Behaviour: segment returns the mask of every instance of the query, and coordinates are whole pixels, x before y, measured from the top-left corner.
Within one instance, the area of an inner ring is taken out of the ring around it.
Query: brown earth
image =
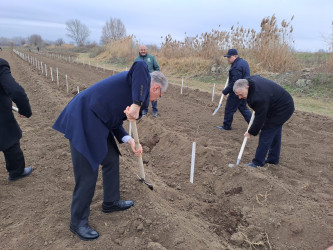
[[[214,127],[221,124],[223,117],[223,108],[212,118],[212,113],[217,105],[218,97],[211,103],[211,94],[186,87],[181,96],[179,86],[171,85],[167,93],[159,102],[159,117],[154,119],[149,115],[138,122],[138,129],[143,146],[147,180],[155,186],[153,192],[136,179],[137,162],[126,145],[119,145],[123,155],[121,159],[121,197],[135,200],[135,206],[127,211],[110,214],[101,212],[103,193],[100,175],[91,208],[90,224],[102,235],[98,240],[90,242],[81,241],[69,231],[69,213],[74,182],[68,142],[62,135],[51,128],[57,116],[74,95],[77,85],[82,89],[108,76],[111,72],[48,58],[42,55],[32,54],[54,69],[58,66],[60,75],[60,87],[28,63],[6,49],[0,55],[10,63],[13,76],[25,89],[30,100],[34,115],[29,119],[17,118],[23,131],[22,143],[27,165],[33,166],[35,172],[29,177],[12,183],[7,180],[4,157],[0,155],[0,202],[1,206],[0,227],[0,249],[219,249],[324,249],[333,243],[333,142],[333,118],[297,111],[283,129],[281,161],[280,165],[268,165],[263,168],[253,169],[242,165],[232,168],[228,167],[228,163],[235,163],[247,125],[240,115],[236,113],[232,131],[219,131]],[[251,162],[257,145],[258,137],[252,137],[247,143],[241,163]],[[197,143],[194,184],[189,182],[192,141]],[[68,74],[71,93],[66,95],[64,74]]]

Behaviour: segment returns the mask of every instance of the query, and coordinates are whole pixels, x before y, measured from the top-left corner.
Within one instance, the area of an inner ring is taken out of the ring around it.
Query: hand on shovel
[[[136,146],[134,139],[133,138],[128,141],[128,142],[130,145],[132,150],[136,157],[139,157],[143,152],[142,146],[143,145],[139,144],[139,148],[137,151]]]
[[[247,137],[249,140],[251,136],[247,131],[244,133],[244,137]]]
[[[128,120],[131,121],[131,122],[136,120],[139,116],[140,106],[135,104],[130,105],[132,106],[127,106],[125,110],[124,111],[125,115],[126,114]]]
[[[19,109],[17,107],[13,106],[12,105],[12,109],[13,111],[18,113],[19,111]],[[19,114],[19,117],[22,118],[28,118],[26,116]]]

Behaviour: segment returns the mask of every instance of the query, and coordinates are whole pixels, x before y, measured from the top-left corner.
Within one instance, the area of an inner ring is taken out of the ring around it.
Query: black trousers
[[[78,227],[88,225],[88,219],[90,212],[90,206],[95,190],[98,174],[98,170],[94,171],[87,159],[73,147],[73,146],[70,142],[70,146],[74,171],[75,183],[71,208],[71,225]],[[109,136],[108,141],[108,151],[107,155],[101,164],[102,166],[103,182],[104,202],[112,202],[120,199],[119,178],[119,151],[113,136]]]
[[[247,123],[249,123],[251,118],[251,112],[248,108],[247,105],[246,100],[240,99],[234,94],[230,93],[227,99],[225,110],[223,126],[227,129],[231,129],[232,127],[233,118],[234,114],[237,110],[237,109],[240,111]]]
[[[257,166],[264,166],[265,164],[265,159],[268,152],[267,162],[268,161],[274,164],[278,164],[280,159],[281,145],[282,129],[282,125],[279,126],[267,129],[263,128],[260,133],[259,139],[259,143],[256,151],[255,158],[251,161]]]
[[[8,172],[10,177],[16,177],[22,174],[24,170],[25,166],[25,162],[23,153],[20,147],[20,143],[18,141],[17,143],[13,145],[7,149],[3,150],[4,155],[6,163],[6,168]]]

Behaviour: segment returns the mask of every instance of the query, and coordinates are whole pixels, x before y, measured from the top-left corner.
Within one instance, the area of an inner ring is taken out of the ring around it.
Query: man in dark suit
[[[25,162],[23,153],[20,147],[20,139],[22,136],[22,132],[12,112],[12,101],[16,104],[18,108],[20,116],[29,118],[32,114],[28,98],[24,90],[15,80],[11,74],[10,67],[7,61],[1,58],[0,59],[0,151],[3,151],[6,163],[6,168],[9,174],[8,180],[14,181],[27,176],[32,172],[32,167],[25,167]]]
[[[127,134],[122,125],[124,120],[134,121],[138,118],[141,107],[145,107],[150,100],[156,100],[167,90],[168,82],[164,75],[160,72],[149,73],[147,65],[144,61],[138,61],[133,64],[130,70],[109,77],[95,84],[78,94],[66,107],[62,112],[55,123],[53,128],[65,134],[65,138],[69,139],[75,178],[75,184],[71,209],[71,217],[70,230],[84,240],[92,240],[99,237],[99,233],[88,225],[88,221],[90,206],[94,194],[98,173],[98,166],[102,165],[104,197],[101,210],[106,213],[125,210],[134,205],[134,201],[120,201],[119,180],[119,151],[114,136],[121,143],[125,142],[129,143],[134,154],[138,156],[142,153],[142,147],[136,151],[134,139]]]
[[[250,135],[256,136],[260,130],[259,144],[257,148],[255,158],[247,165],[251,167],[263,166],[267,163],[272,164],[278,164],[280,159],[282,128],[283,124],[291,117],[295,109],[293,99],[289,93],[277,83],[256,75],[248,78],[236,81],[233,88],[235,94],[241,99],[246,99],[248,104],[255,112],[255,117],[253,123],[244,136],[250,138]],[[266,158],[267,152],[268,153],[267,160]]]

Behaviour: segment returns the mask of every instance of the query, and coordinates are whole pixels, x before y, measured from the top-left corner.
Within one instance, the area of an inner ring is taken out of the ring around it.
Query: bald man
[[[154,71],[160,71],[160,68],[155,58],[155,57],[150,54],[147,53],[147,49],[145,45],[141,45],[139,48],[139,55],[135,58],[134,62],[141,60],[145,61],[147,63],[149,72],[151,73]],[[153,117],[157,117],[158,113],[157,104],[157,100],[155,101],[151,101],[153,112]],[[148,112],[148,105],[142,112],[143,115],[146,115]]]

